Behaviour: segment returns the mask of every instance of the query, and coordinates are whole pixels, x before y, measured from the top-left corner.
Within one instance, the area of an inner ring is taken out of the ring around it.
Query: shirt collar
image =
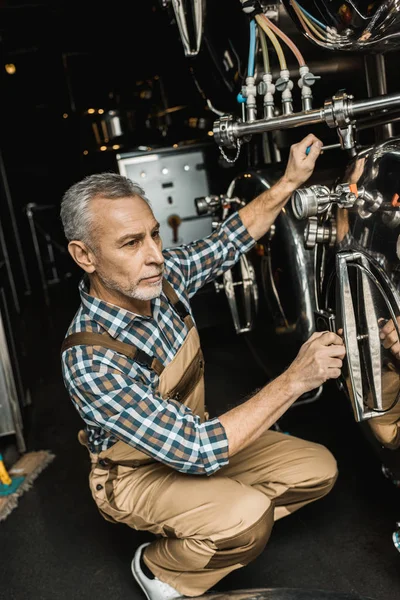
[[[113,304],[104,301],[89,294],[89,280],[86,273],[82,278],[79,284],[79,291],[83,308],[89,318],[97,323],[102,327],[106,329],[109,334],[113,337],[117,337],[120,332],[131,326],[135,320],[144,320],[155,319],[159,313],[161,300],[159,296],[151,301],[153,317],[146,316],[137,314]]]

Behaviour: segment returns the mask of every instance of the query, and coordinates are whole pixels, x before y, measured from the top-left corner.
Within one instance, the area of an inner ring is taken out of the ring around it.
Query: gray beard
[[[111,279],[105,278],[99,275],[100,278],[105,286],[112,290],[116,291],[122,295],[134,299],[142,301],[148,301],[156,298],[160,296],[162,291],[162,280],[156,284],[149,284],[149,289],[145,290],[141,290],[138,285],[131,287],[122,287],[113,280]]]

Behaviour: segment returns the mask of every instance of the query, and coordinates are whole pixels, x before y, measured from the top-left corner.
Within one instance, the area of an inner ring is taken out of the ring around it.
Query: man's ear
[[[74,240],[68,243],[68,250],[73,259],[77,264],[81,268],[88,273],[93,273],[95,270],[95,264],[94,255],[92,251],[84,242]]]

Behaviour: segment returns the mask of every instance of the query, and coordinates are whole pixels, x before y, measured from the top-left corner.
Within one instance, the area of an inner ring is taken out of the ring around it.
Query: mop
[[[4,520],[18,504],[18,499],[23,493],[31,488],[34,481],[39,474],[55,457],[53,454],[47,451],[28,452],[20,458],[11,469],[7,470],[4,463],[3,457],[0,453],[0,521]]]
[[[6,469],[4,464],[2,455],[0,453],[0,496],[7,496],[13,493],[15,493],[24,480],[25,478],[22,476],[11,479]]]

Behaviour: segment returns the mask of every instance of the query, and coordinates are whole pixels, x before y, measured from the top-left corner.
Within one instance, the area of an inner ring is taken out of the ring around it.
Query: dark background
[[[0,6],[0,49],[4,65],[15,65],[15,74],[8,74],[5,68],[1,69],[0,147],[4,163],[4,175],[23,244],[24,259],[28,264],[31,289],[37,289],[37,274],[25,212],[28,202],[54,206],[54,210],[41,215],[41,224],[61,246],[64,241],[58,218],[58,206],[67,187],[88,173],[117,169],[115,154],[143,146],[160,147],[196,141],[209,143],[215,169],[211,171],[213,193],[224,193],[235,173],[250,166],[276,170],[277,165],[264,166],[259,150],[260,140],[255,138],[245,146],[237,163],[232,166],[221,160],[217,147],[207,134],[217,116],[207,105],[207,97],[219,111],[241,115],[236,99],[247,67],[248,39],[248,23],[241,10],[239,1],[221,0],[207,2],[204,39],[199,56],[186,58],[172,11],[162,7],[161,1],[139,0],[129,4],[119,0],[103,7],[94,2],[2,2]],[[367,97],[363,55],[346,52],[338,53],[314,46],[301,35],[284,10],[280,25],[300,47],[312,71],[323,78],[314,85],[314,107],[320,106],[339,89],[344,88],[358,98]],[[101,151],[93,133],[95,118],[87,113],[90,108],[119,111],[124,134],[118,139],[118,151],[111,142],[105,151]],[[275,133],[284,164],[291,144],[309,133],[308,127]],[[319,170],[339,169],[346,164],[347,156],[335,150],[319,160]],[[396,77],[398,52],[387,54],[388,92],[397,91]],[[300,94],[297,84],[297,66],[290,51],[285,52],[294,80],[294,110],[300,110]],[[337,142],[336,133],[324,124],[311,129],[327,144]],[[10,248],[19,295],[26,289],[14,251]],[[234,68],[226,70],[222,65],[223,53],[227,47],[235,63]],[[372,130],[360,133],[360,143],[368,144],[374,139]],[[274,78],[278,73],[276,56],[270,52]],[[58,256],[63,262],[62,268],[75,268],[69,260]],[[165,110],[178,108],[167,115],[157,116]],[[3,214],[6,231],[8,215]],[[9,245],[14,245],[14,232]]]
[[[129,574],[129,562],[137,544],[148,539],[145,535],[109,525],[98,516],[87,487],[87,456],[75,440],[80,423],[62,384],[58,355],[60,343],[79,302],[76,282],[79,274],[67,252],[58,214],[62,195],[69,186],[86,174],[117,169],[116,153],[134,150],[141,146],[156,148],[175,144],[208,143],[212,193],[224,193],[235,175],[248,167],[261,169],[274,180],[284,167],[291,144],[310,132],[304,127],[276,134],[283,161],[263,166],[258,138],[245,146],[233,167],[224,162],[209,133],[217,116],[207,107],[207,97],[219,111],[241,115],[235,99],[243,79],[221,69],[221,57],[228,46],[237,61],[237,71],[244,75],[247,63],[248,25],[236,0],[208,0],[204,43],[198,57],[186,59],[171,12],[152,0],[136,0],[129,4],[119,0],[103,6],[98,2],[0,2],[1,95],[0,130],[1,167],[0,222],[8,258],[0,261],[0,289],[6,299],[8,340],[14,349],[13,363],[21,378],[21,398],[28,389],[33,403],[22,407],[27,450],[47,448],[55,452],[56,460],[38,479],[32,491],[21,498],[19,507],[0,527],[0,598],[27,599],[115,598],[142,597]],[[267,551],[250,568],[233,573],[218,589],[276,586],[329,589],[384,600],[400,598],[399,557],[390,538],[400,513],[399,490],[381,474],[381,458],[356,424],[349,406],[334,386],[329,386],[317,402],[298,406],[284,417],[282,427],[287,431],[327,445],[337,458],[341,475],[330,497],[277,525]],[[208,366],[207,392],[217,400],[213,410],[224,411],[276,375],[296,349],[289,337],[276,341],[272,322],[264,304],[257,320],[257,334],[249,347],[245,337],[236,336],[223,297],[205,305],[199,297],[196,313]],[[313,86],[315,108],[343,87],[358,99],[368,97],[364,65],[374,57],[326,51],[307,42],[284,14],[281,27],[296,41],[314,72],[323,78]],[[51,238],[60,280],[44,293],[26,210],[28,204],[53,207],[37,213],[41,254],[46,257],[45,234]],[[116,151],[110,143],[103,152],[94,136],[89,108],[119,111],[124,130]],[[342,172],[349,158],[339,150],[320,156],[316,176],[328,184]],[[398,51],[387,54],[388,93],[398,92]],[[337,142],[336,133],[323,124],[311,129],[327,144]],[[0,438],[0,447],[10,464],[15,456],[15,439]],[[362,146],[374,142],[376,131],[368,130],[358,136]],[[288,62],[297,87],[296,65],[287,51]],[[294,88],[294,111],[300,111],[300,93]],[[10,75],[2,65],[15,64],[16,74]],[[275,76],[278,70],[275,56],[271,53]]]

